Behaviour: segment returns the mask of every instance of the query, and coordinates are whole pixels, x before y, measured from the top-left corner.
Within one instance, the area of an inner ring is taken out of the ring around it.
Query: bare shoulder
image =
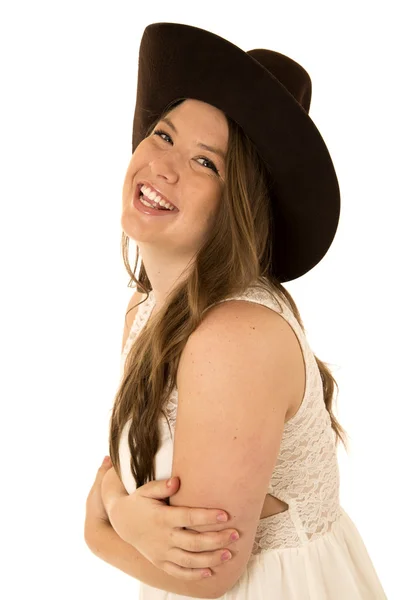
[[[271,368],[276,376],[282,378],[285,383],[286,421],[296,413],[302,403],[306,386],[306,368],[301,345],[296,334],[286,319],[276,311],[264,305],[244,300],[230,300],[211,307],[206,313],[201,323],[191,335],[190,342],[184,350],[183,360],[179,362],[178,375],[185,370],[185,358],[198,351],[200,355],[210,356],[212,348],[218,347],[222,355],[244,365],[248,363],[262,362],[264,374]]]
[[[226,358],[229,352],[231,360],[242,362],[246,364],[257,358],[257,363],[261,360],[275,367],[282,366],[289,372],[295,364],[303,369],[302,351],[296,335],[289,323],[277,312],[264,305],[244,300],[230,300],[218,304],[210,308],[206,313],[202,321],[189,337],[182,354],[178,369],[178,379],[180,371],[189,365],[192,352],[197,354],[199,358],[203,355],[209,356],[211,351],[217,347]]]
[[[242,300],[230,300],[216,305],[207,311],[201,323],[192,334],[197,334],[199,338],[206,339],[208,335],[211,338],[216,335],[220,336],[226,334],[228,338],[244,340],[250,337],[257,343],[264,341],[266,345],[282,349],[288,364],[300,366],[300,372],[304,371],[303,355],[300,343],[295,332],[289,323],[281,314],[269,307],[252,301]]]
[[[284,317],[274,310],[264,305],[252,301],[240,300],[229,300],[213,306],[207,311],[202,321],[195,332],[204,333],[212,328],[222,329],[226,328],[227,332],[232,331],[233,328],[247,329],[249,332],[258,330],[263,332],[268,331],[271,335],[274,331],[280,337],[288,336],[286,337],[297,340],[293,330]]]
[[[230,527],[238,530],[241,536],[235,544],[232,560],[214,567],[216,583],[221,595],[234,586],[245,570],[249,560],[273,470],[280,450],[285,420],[293,391],[291,354],[287,351],[290,327],[280,314],[262,305],[244,300],[230,300],[209,308],[203,320],[189,338],[183,349],[178,368],[177,381],[179,396],[174,442],[174,452],[171,476],[179,476],[182,484],[179,490],[170,500],[170,506],[221,507],[231,516]],[[207,525],[207,531],[220,531],[220,525]],[[201,527],[190,527],[202,533]]]

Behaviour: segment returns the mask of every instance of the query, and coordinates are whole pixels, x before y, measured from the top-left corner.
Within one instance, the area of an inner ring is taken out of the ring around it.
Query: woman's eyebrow
[[[223,151],[219,149],[202,143],[198,143],[197,145],[202,148],[211,152],[219,156],[224,160],[226,159],[225,155]],[[160,122],[164,122],[170,126],[173,131],[177,134],[178,134],[178,132],[175,126],[172,122],[168,117],[164,117],[164,118],[160,120]]]

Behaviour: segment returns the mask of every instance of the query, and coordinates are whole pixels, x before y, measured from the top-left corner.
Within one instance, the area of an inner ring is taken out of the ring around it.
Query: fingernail
[[[230,539],[231,541],[235,541],[239,539],[239,535],[235,532],[231,534]]]
[[[221,513],[217,515],[217,521],[224,522],[226,522],[228,519],[227,515],[225,513]]]

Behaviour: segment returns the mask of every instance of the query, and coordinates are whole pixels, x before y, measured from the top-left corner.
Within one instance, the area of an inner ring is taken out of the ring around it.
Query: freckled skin
[[[188,99],[171,111],[167,116],[178,130],[176,134],[167,123],[158,122],[152,132],[138,146],[130,159],[123,184],[121,225],[127,236],[136,242],[153,288],[159,310],[168,292],[178,281],[180,276],[200,247],[209,229],[219,204],[224,183],[225,165],[222,158],[198,146],[198,142],[219,148],[226,153],[228,141],[228,124],[224,114],[219,109],[201,101]],[[133,193],[136,186],[143,179],[157,187],[165,197],[178,207],[179,212],[162,218],[145,215],[132,206]],[[166,135],[154,135],[154,131],[161,129]],[[212,165],[218,170],[219,175],[213,170]]]

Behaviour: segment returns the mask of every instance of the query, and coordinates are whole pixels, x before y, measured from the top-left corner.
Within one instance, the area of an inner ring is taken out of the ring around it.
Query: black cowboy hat
[[[189,25],[173,23],[154,23],[145,28],[140,45],[137,95],[132,134],[132,153],[144,138],[150,125],[172,101],[182,98],[198,99],[217,107],[239,124],[254,143],[272,175],[271,198],[273,218],[273,274],[281,283],[298,278],[313,268],[326,254],[336,234],[340,211],[340,191],[334,167],[328,150],[318,130],[308,114],[311,98],[311,79],[303,67],[287,56],[268,49],[255,49],[247,52],[214,33]]]

